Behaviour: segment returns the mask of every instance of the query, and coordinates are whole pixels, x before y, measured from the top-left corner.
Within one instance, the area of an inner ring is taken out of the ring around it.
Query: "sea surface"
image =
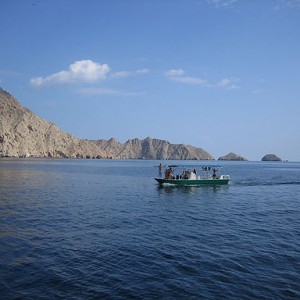
[[[158,161],[123,160],[94,160],[10,159],[2,158],[0,162],[0,299],[300,299],[300,163],[284,162],[222,162],[224,173],[232,175],[229,186],[171,187],[160,187],[153,179],[157,174]]]

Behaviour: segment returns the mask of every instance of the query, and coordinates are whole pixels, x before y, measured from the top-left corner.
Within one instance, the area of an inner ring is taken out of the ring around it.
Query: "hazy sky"
[[[260,160],[266,153],[274,153],[284,159],[300,161],[300,0],[101,0],[5,0],[0,2],[0,86],[12,94],[25,106],[41,117],[56,124],[62,129],[80,138],[97,139],[108,139],[113,137],[124,143],[127,139],[151,137],[168,140],[172,143],[190,144],[205,149],[216,158],[232,151],[251,160]]]

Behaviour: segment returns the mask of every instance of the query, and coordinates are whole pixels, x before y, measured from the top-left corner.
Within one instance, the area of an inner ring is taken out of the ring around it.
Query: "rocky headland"
[[[13,157],[85,157],[90,156],[102,158],[109,156],[110,154],[96,146],[96,145],[85,140],[79,139],[68,133],[62,132],[54,123],[48,122],[40,118],[28,109],[23,107],[17,100],[4,90],[0,89],[0,156]]]
[[[164,140],[155,139],[148,137],[142,140],[136,139],[131,139],[124,143],[120,143],[116,139],[104,140],[88,140],[80,139],[59,129],[54,123],[46,121],[40,118],[28,109],[22,106],[12,95],[0,88],[0,157],[39,157],[43,158],[47,157],[60,158],[99,158],[142,159],[163,159],[186,160],[214,160],[213,156],[203,149],[183,144],[172,144]]]

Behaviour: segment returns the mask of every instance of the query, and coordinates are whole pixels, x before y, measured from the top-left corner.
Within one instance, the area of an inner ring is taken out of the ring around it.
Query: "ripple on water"
[[[227,166],[233,179],[229,186],[223,187],[160,188],[153,181],[153,167],[148,162],[62,161],[58,163],[31,164],[29,160],[21,166],[14,162],[0,169],[0,244],[0,260],[1,276],[0,287],[2,299],[21,299],[43,298],[56,299],[89,298],[122,299],[126,298],[213,299],[300,299],[299,277],[300,271],[300,187],[296,178],[300,178],[300,166],[296,163],[292,169],[282,165],[274,169],[265,164],[233,164]],[[135,176],[135,170],[145,170],[146,177]]]

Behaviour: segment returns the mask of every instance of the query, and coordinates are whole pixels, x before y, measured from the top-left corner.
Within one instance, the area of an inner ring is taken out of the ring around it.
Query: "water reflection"
[[[53,180],[58,179],[58,174],[51,172],[38,172],[37,170],[21,169],[0,169],[0,189],[1,193],[11,193],[15,194],[19,192],[23,195],[25,194],[27,190],[38,190],[44,187],[49,187],[49,183],[53,183]]]
[[[229,187],[229,185],[208,185],[202,186],[204,185],[192,186],[183,186],[177,185],[179,186],[173,185],[157,185],[157,191],[161,194],[166,193],[164,194],[169,194],[169,195],[174,193],[181,194],[196,194],[200,192],[207,191],[205,192],[210,191],[215,192],[227,190]]]

